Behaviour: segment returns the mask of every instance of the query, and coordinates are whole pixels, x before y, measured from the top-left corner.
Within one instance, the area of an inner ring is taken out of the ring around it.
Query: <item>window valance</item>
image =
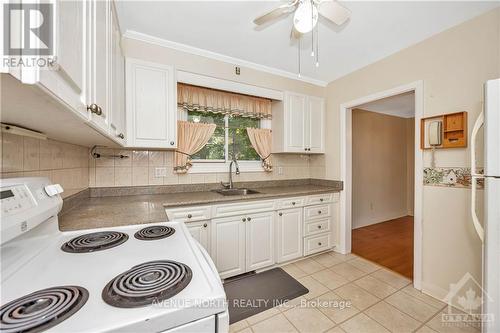
[[[177,95],[178,105],[189,111],[195,111],[222,114],[236,115],[246,117],[266,119],[271,119],[271,101],[268,99],[244,95],[201,87],[178,83],[177,88]]]

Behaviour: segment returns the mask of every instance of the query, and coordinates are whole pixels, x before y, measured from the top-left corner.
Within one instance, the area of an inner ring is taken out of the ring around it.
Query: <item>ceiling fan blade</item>
[[[253,20],[254,24],[258,25],[262,25],[274,20],[279,17],[283,15],[287,14],[294,10],[297,1],[293,1],[293,2],[286,4],[284,4],[265,14],[258,17]]]
[[[329,20],[338,25],[342,25],[344,23],[349,19],[351,15],[351,11],[345,7],[341,5],[336,1],[332,0],[321,1],[319,8],[319,13],[324,17]]]

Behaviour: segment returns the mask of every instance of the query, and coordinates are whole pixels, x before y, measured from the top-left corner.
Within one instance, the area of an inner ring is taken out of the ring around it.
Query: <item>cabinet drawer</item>
[[[328,218],[327,219],[317,220],[312,221],[304,224],[304,236],[307,236],[316,234],[328,231],[330,231],[331,227],[331,220],[332,219]]]
[[[310,205],[335,202],[334,201],[334,199],[337,200],[337,196],[336,193],[328,193],[324,194],[321,194],[308,196],[306,199],[306,205]]]
[[[171,209],[166,209],[167,218],[170,221],[189,222],[194,221],[207,220],[211,218],[211,206],[197,206],[195,207],[183,207]]]
[[[239,215],[244,215],[256,213],[261,212],[267,212],[275,210],[275,202],[270,200],[265,201],[260,201],[240,202],[229,204],[220,205],[214,206],[213,213],[213,217],[225,217]]]
[[[303,207],[305,203],[305,197],[294,197],[292,198],[284,198],[278,201],[276,209],[285,209],[299,207]]]
[[[304,238],[304,256],[323,251],[328,249],[331,248],[331,234],[329,233],[322,233],[324,234],[320,234],[313,236],[309,236]]]
[[[315,219],[332,216],[331,215],[331,207],[330,203],[325,205],[318,205],[309,207],[305,207],[304,212],[304,218],[306,222],[311,219]]]

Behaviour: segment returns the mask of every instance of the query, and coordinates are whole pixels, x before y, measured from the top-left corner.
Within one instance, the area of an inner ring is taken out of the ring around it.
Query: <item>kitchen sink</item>
[[[257,194],[261,193],[255,190],[244,188],[234,188],[232,189],[226,189],[212,190],[215,192],[225,196],[240,195],[246,195]]]

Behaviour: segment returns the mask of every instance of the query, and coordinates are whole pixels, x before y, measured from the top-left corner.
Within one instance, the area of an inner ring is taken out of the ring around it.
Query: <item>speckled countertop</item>
[[[252,200],[314,194],[339,191],[338,187],[307,184],[302,185],[263,187],[256,188],[261,193],[244,196],[224,196],[211,191],[185,192],[176,193],[121,196],[93,197],[82,198],[78,204],[61,214],[59,221],[59,228],[64,231],[110,227],[166,221],[165,207],[171,207],[232,202],[242,200]]]

